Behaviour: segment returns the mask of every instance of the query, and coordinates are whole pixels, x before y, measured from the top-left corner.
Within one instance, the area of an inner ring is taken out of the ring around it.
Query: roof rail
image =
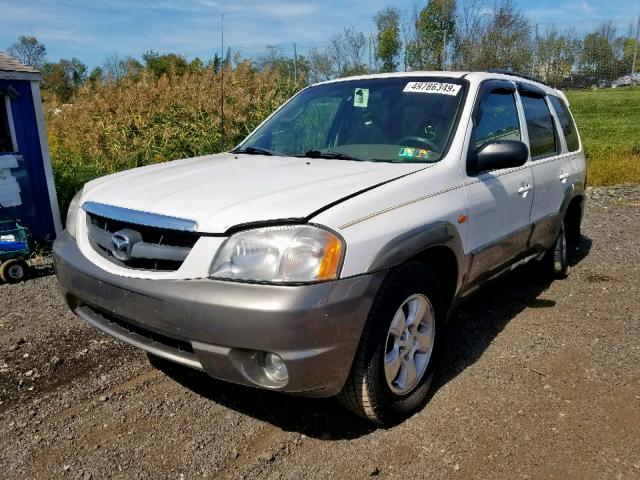
[[[549,86],[549,85],[540,79],[530,75],[524,74],[506,69],[493,68],[486,71],[489,73],[494,73],[507,75],[519,77],[529,80],[537,82],[544,85]]]

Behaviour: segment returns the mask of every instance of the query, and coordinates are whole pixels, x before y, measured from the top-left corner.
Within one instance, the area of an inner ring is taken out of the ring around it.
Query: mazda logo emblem
[[[126,230],[120,230],[112,235],[111,239],[113,247],[112,253],[115,258],[121,261],[126,261],[130,259],[133,246],[139,241],[139,233]]]

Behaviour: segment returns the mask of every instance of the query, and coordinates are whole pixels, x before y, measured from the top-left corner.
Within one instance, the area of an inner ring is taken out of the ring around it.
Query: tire
[[[553,279],[564,279],[568,277],[571,270],[571,266],[569,253],[570,251],[567,238],[566,229],[566,221],[563,221],[559,234],[554,244],[546,253],[542,260],[544,270],[546,275],[550,276]]]
[[[347,382],[338,396],[339,401],[348,409],[367,420],[381,424],[394,424],[414,413],[424,405],[433,376],[438,341],[442,336],[446,308],[440,282],[432,269],[421,263],[411,262],[391,270],[383,282],[371,308]],[[424,310],[424,315],[412,314]],[[409,373],[415,367],[415,377]],[[408,327],[412,318],[416,320]]]
[[[4,282],[12,284],[20,282],[26,279],[28,275],[28,267],[27,263],[23,260],[16,259],[12,259],[3,263],[0,267],[0,277]]]

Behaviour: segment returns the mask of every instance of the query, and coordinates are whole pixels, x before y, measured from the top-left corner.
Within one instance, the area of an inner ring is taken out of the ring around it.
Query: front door
[[[534,193],[534,182],[530,162],[520,167],[489,171],[467,176],[466,187],[468,206],[468,241],[473,257],[469,278],[469,282],[489,276],[514,260],[526,250],[530,231],[530,215]],[[493,80],[484,83],[481,87],[473,116],[473,126],[469,146],[470,156],[486,142],[498,140],[523,140],[522,129],[516,101],[515,83],[504,80]]]

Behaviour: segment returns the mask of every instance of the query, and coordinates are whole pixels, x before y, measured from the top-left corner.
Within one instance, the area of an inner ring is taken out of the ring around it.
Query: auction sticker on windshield
[[[450,83],[434,82],[409,82],[402,91],[405,92],[428,93],[442,94],[456,96],[462,86],[460,85]]]

